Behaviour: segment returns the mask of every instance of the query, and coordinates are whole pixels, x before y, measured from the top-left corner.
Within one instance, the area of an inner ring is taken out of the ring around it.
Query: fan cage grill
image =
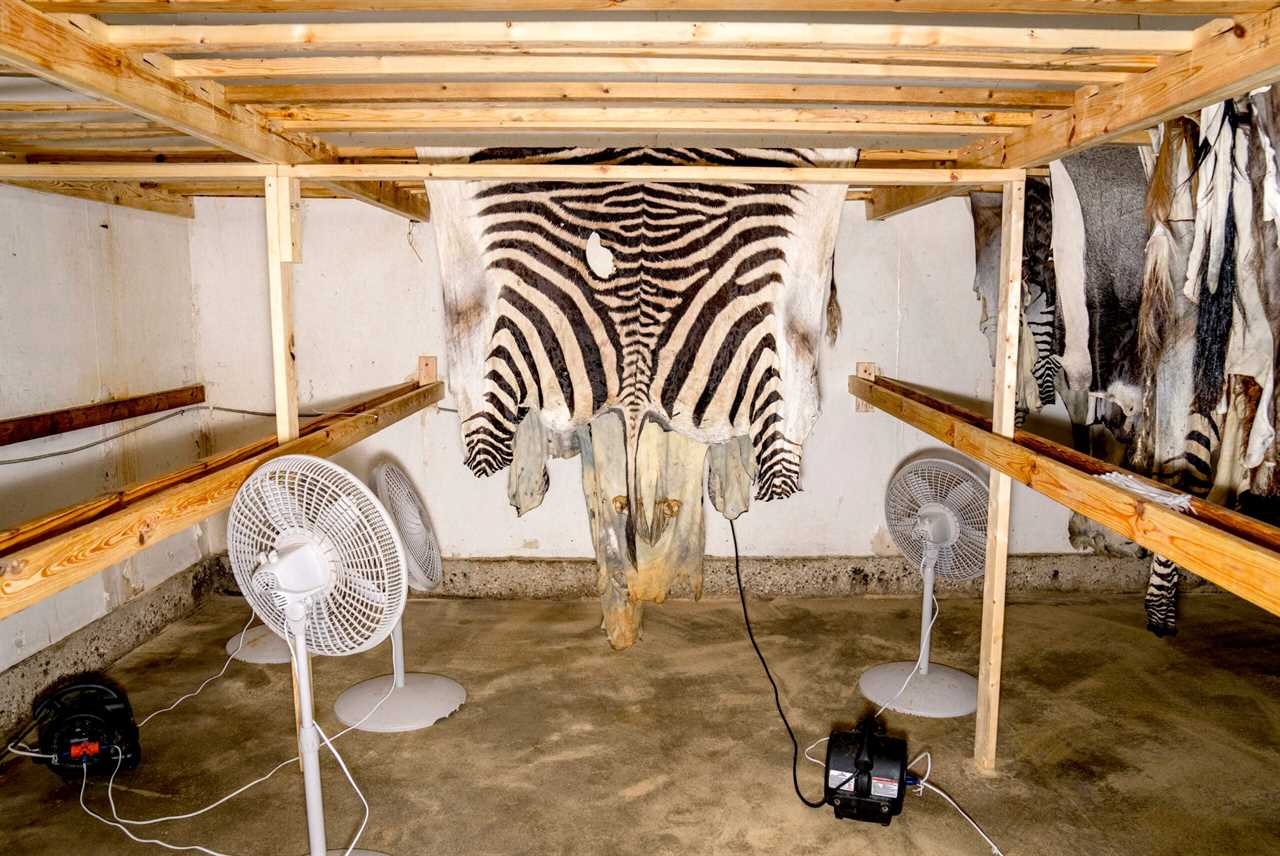
[[[228,553],[238,585],[258,617],[278,635],[288,638],[283,596],[273,592],[260,572],[260,555],[308,540],[318,545],[327,557],[329,585],[307,600],[305,640],[308,650],[317,655],[349,655],[370,649],[381,643],[394,627],[405,607],[407,588],[403,545],[385,509],[365,486],[346,470],[324,459],[304,454],[278,457],[259,467],[239,489],[231,508],[228,525]]]
[[[912,461],[901,468],[890,481],[885,498],[886,523],[895,543],[910,563],[919,568],[923,561],[926,541],[916,530],[917,516],[923,507],[934,502],[951,510],[958,524],[958,534],[953,544],[941,545],[934,570],[937,577],[954,581],[964,581],[980,576],[984,569],[987,520],[988,490],[986,484],[971,471],[954,462],[939,458],[923,458]]]
[[[424,504],[405,471],[397,464],[388,462],[379,466],[373,477],[378,496],[395,521],[406,550],[409,586],[417,591],[433,591],[440,585],[443,575],[441,558],[437,540],[430,524]]]

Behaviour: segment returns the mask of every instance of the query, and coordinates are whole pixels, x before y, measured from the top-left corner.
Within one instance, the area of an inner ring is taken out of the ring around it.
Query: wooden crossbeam
[[[546,164],[548,163],[469,163],[300,164],[291,166],[242,163],[158,163],[0,164],[0,180],[210,180],[278,177],[312,181],[344,183],[449,180],[607,181],[709,182],[797,183],[863,185],[934,184],[978,185],[1016,180],[1024,174],[1022,170],[846,167],[753,167],[718,165]]]
[[[0,117],[14,113],[45,114],[94,114],[128,112],[118,104],[100,101],[0,101]]]
[[[1013,81],[1059,84],[1114,83],[1128,79],[1129,72],[1044,68],[906,65],[842,61],[661,57],[468,54],[406,55],[386,54],[342,56],[300,56],[261,58],[196,58],[172,61],[173,75],[183,79],[215,80],[228,79],[456,76],[479,75],[584,77],[599,78],[642,75],[727,78],[745,76],[795,79],[880,78],[920,80]]]
[[[1113,86],[1078,90],[1072,107],[1052,114],[1003,139],[979,142],[961,152],[960,163],[966,166],[1020,167],[1041,164],[1198,109],[1280,79],[1280,8],[1238,21],[1235,26],[1208,37],[1191,50],[1162,61],[1155,69]],[[936,187],[926,190],[893,188],[877,191],[870,205],[872,217],[881,218],[922,205],[951,194]]]
[[[147,186],[141,183],[115,182],[80,182],[5,182],[8,184],[39,192],[48,193],[190,219],[194,217],[194,211],[191,201],[184,196],[165,189]]]
[[[670,48],[801,49],[836,51],[847,48],[891,48],[1151,53],[1177,53],[1191,49],[1196,37],[1193,30],[1142,30],[952,26],[782,22],[611,20],[607,17],[588,21],[509,21],[381,22],[246,24],[113,25],[106,28],[108,43],[128,50],[181,52],[390,50],[420,51],[510,48],[515,50],[614,47],[634,49]]]
[[[906,133],[920,135],[960,135],[1008,133],[1035,120],[1035,113],[887,108],[862,109],[839,107],[812,108],[756,107],[513,106],[497,104],[480,106],[299,106],[263,111],[274,127],[315,132],[346,131],[477,131],[500,132],[531,131],[594,132],[637,130],[651,131],[738,132],[781,134],[808,133]]]
[[[1049,497],[1276,615],[1280,615],[1280,529],[1204,501],[1192,499],[1192,513],[1184,514],[1149,501],[1095,476],[1120,471],[1155,489],[1169,488],[1043,438],[1019,431],[1010,439],[991,432],[989,421],[890,379],[878,378],[874,383],[850,375],[849,391],[859,398]]]
[[[0,619],[27,608],[228,507],[239,487],[260,464],[284,454],[307,454],[329,456],[443,398],[443,382],[415,388],[359,414],[339,419],[288,443],[277,444],[272,437],[268,447],[247,457],[225,456],[236,461],[203,470],[198,476],[177,482],[161,477],[167,485],[92,521],[31,544],[0,559]]]
[[[35,5],[46,12],[104,14],[200,14],[204,13],[433,11],[456,12],[595,12],[625,11],[794,12],[876,12],[991,13],[1143,15],[1231,15],[1255,13],[1268,9],[1272,0],[1004,0],[996,7],[984,0],[36,0]]]
[[[67,22],[40,13],[20,0],[0,0],[0,60],[81,94],[111,102],[165,126],[255,160],[276,163],[291,163],[335,159],[327,144],[300,135],[274,130],[250,107],[225,103],[216,84],[194,86],[171,76],[160,59],[145,59],[96,41],[91,34]],[[400,193],[394,188],[370,187],[339,187],[345,193],[411,217],[426,217],[423,202]]]
[[[198,384],[141,395],[131,396],[19,417],[0,420],[0,446],[12,444],[96,426],[200,403],[205,400],[204,386]]]
[[[878,85],[866,86],[817,84],[633,82],[625,81],[601,82],[453,81],[449,82],[300,83],[228,84],[223,91],[228,103],[298,105],[326,103],[363,106],[365,102],[400,102],[406,105],[435,102],[539,102],[689,102],[723,104],[738,102],[862,105],[876,104],[989,109],[1054,109],[1072,105],[1073,93],[1063,90]]]

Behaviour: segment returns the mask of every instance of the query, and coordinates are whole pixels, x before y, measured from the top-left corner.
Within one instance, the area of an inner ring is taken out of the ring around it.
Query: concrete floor
[[[338,744],[374,809],[362,845],[392,854],[580,854],[986,854],[976,835],[941,799],[912,797],[890,829],[842,821],[801,806],[790,789],[790,750],[734,601],[674,602],[647,610],[645,639],[627,653],[611,653],[598,628],[598,606],[590,602],[420,601],[408,606],[409,666],[449,674],[467,685],[471,702],[450,719],[425,732],[400,735],[349,734]],[[1143,630],[1138,597],[1065,597],[1010,604],[999,775],[979,777],[969,762],[974,720],[931,721],[888,715],[889,729],[909,736],[911,752],[932,749],[935,777],[1009,854],[1280,854],[1280,621],[1228,595],[1185,597],[1180,636],[1159,641]],[[143,767],[120,778],[115,796],[122,816],[138,818],[189,811],[264,772],[294,751],[289,669],[236,664],[202,695],[144,728]],[[867,664],[912,656],[919,604],[913,599],[753,600],[757,636],[779,678],[793,723],[805,744],[859,715],[856,676]],[[135,844],[80,812],[76,792],[43,769],[11,759],[0,766],[0,852],[27,854],[163,852]],[[125,684],[140,715],[165,705],[220,667],[222,644],[248,616],[242,601],[220,597],[116,663],[112,674]],[[199,819],[142,828],[159,838],[235,854],[296,854],[305,849],[301,779],[291,764],[268,782]],[[935,635],[938,661],[975,667],[980,607],[974,600],[945,600]],[[322,725],[338,729],[329,708],[339,690],[386,667],[390,652],[386,648],[356,657],[315,661]],[[345,845],[361,818],[360,805],[330,759],[324,769],[331,846]],[[801,781],[809,795],[820,794],[821,771],[802,760]],[[92,784],[89,804],[107,812],[105,787]]]

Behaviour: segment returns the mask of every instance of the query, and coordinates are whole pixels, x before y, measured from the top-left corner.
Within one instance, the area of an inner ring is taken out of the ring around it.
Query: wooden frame
[[[387,400],[383,395],[357,406],[360,412],[321,423],[296,439],[282,443],[272,439],[255,443],[90,503],[116,507],[111,512],[32,543],[0,559],[0,619],[31,606],[228,507],[241,483],[262,463],[284,454],[331,455],[443,398],[443,383],[438,381],[428,385],[398,388],[396,396]],[[17,528],[24,531],[41,528],[38,521]],[[62,513],[51,516],[56,520],[67,517]]]

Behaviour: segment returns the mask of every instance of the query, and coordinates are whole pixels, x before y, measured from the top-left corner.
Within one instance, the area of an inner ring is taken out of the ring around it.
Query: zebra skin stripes
[[[1183,458],[1174,466],[1166,467],[1162,477],[1167,481],[1172,475],[1186,492],[1201,498],[1207,496],[1213,486],[1215,459],[1221,440],[1221,417],[1215,413],[1205,414],[1193,412],[1190,417]],[[1159,555],[1153,555],[1147,591],[1144,600],[1147,629],[1159,637],[1176,635],[1177,598],[1180,569],[1176,564]]]
[[[785,362],[800,350],[812,361],[817,338],[800,326],[780,324],[788,246],[811,191],[803,186],[708,183],[510,181],[471,184],[468,201],[480,231],[483,268],[499,284],[484,363],[482,402],[462,421],[467,467],[482,477],[511,465],[516,429],[531,409],[553,414],[554,427],[583,424],[610,408],[622,414],[628,440],[628,485],[634,485],[635,441],[647,419],[710,443],[745,434],[750,436],[758,468],[756,499],[784,499],[800,489],[800,441],[786,432],[784,389]],[[491,149],[474,151],[470,161],[521,161],[590,164],[724,164],[785,167],[812,164],[807,150],[639,149]],[[592,264],[589,243],[605,249],[611,260],[601,269]]]

